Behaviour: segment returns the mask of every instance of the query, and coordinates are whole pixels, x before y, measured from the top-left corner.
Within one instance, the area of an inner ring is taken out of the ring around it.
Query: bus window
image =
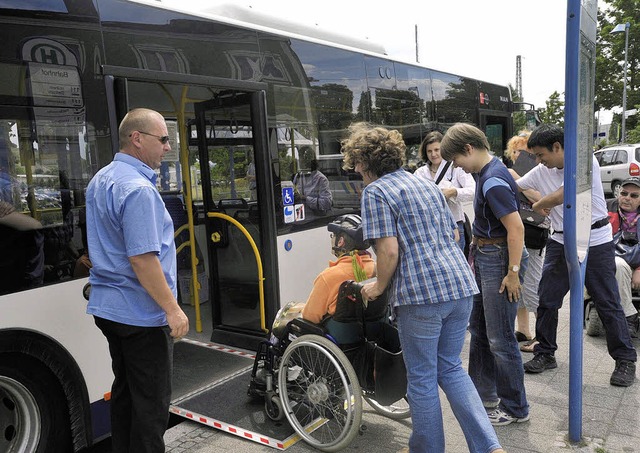
[[[76,262],[86,250],[86,237],[84,203],[84,191],[92,175],[92,164],[96,161],[95,146],[89,138],[93,132],[86,127],[83,110],[58,108],[48,109],[43,108],[25,109],[0,107],[0,211],[4,212],[0,220],[2,247],[2,286],[0,293],[6,293],[73,278],[88,276],[88,268],[76,268]]]
[[[435,71],[432,71],[432,89],[435,106],[434,119],[439,123],[444,123],[444,127],[448,127],[457,122],[471,122],[478,125],[476,97],[478,89],[478,82],[472,79],[462,77]]]

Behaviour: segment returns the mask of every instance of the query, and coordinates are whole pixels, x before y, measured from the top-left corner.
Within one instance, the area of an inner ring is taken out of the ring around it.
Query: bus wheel
[[[71,451],[71,440],[67,404],[59,384],[51,372],[37,361],[19,354],[0,354],[0,451],[33,452],[42,452],[49,451],[64,452]]]

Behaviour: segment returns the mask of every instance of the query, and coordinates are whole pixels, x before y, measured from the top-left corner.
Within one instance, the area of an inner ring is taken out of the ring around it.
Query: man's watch
[[[520,268],[520,266],[518,265],[511,265],[513,266],[509,266],[509,271],[511,271],[517,273],[519,272]]]

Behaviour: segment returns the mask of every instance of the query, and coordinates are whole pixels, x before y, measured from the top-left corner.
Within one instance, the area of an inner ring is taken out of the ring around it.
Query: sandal
[[[532,340],[523,333],[518,331],[515,331],[515,335],[516,339],[518,342],[522,342]]]
[[[534,351],[535,345],[539,344],[539,342],[534,338],[521,345],[520,347],[520,351],[529,353],[533,353]]]

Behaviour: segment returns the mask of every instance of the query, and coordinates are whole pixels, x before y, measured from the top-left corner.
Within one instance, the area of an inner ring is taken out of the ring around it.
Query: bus
[[[265,335],[279,308],[290,301],[305,301],[315,277],[331,259],[326,224],[337,215],[358,211],[362,182],[358,175],[341,167],[340,142],[351,122],[364,121],[399,130],[405,138],[408,162],[418,162],[417,150],[424,135],[433,130],[445,131],[453,122],[472,122],[484,130],[498,155],[512,134],[514,106],[509,88],[388,58],[381,46],[265,17],[240,8],[181,11],[160,1],[128,0],[6,0],[0,1],[0,185],[0,222],[2,246],[0,288],[0,451],[78,451],[109,435],[109,401],[112,376],[107,343],[86,312],[83,288],[87,282],[84,192],[93,174],[110,162],[119,148],[117,126],[128,110],[141,106],[162,112],[168,124],[174,152],[167,155],[159,172],[158,187],[175,222],[181,303],[191,318],[192,334],[216,343],[251,350]],[[297,199],[293,180],[308,171],[311,160],[330,181],[332,208],[318,212]]]

